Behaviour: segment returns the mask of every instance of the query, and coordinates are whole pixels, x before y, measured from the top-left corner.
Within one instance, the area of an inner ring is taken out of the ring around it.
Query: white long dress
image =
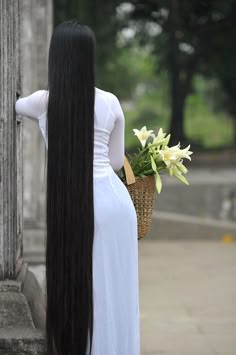
[[[115,95],[109,92],[95,88],[95,118],[94,163],[94,196],[95,230],[93,252],[93,282],[94,304],[94,330],[92,355],[140,355],[140,328],[139,305],[138,256],[137,218],[133,203],[127,190],[115,172],[123,166],[124,156],[124,139],[125,121],[123,112],[119,101]],[[46,124],[46,115],[48,92],[44,90],[38,90],[29,96],[18,99],[15,106],[17,114],[31,118],[38,123],[47,147]]]

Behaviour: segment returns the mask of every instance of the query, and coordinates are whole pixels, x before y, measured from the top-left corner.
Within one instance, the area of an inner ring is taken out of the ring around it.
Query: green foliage
[[[83,24],[90,26],[95,33],[96,37],[96,43],[97,83],[103,83],[103,78],[106,72],[107,64],[112,56],[115,56],[117,51],[116,40],[117,33],[119,29],[119,24],[116,15],[116,8],[120,1],[116,0],[111,0],[107,1],[103,0],[98,1],[88,0],[54,0],[54,24],[56,25],[61,22],[72,19],[78,19]]]
[[[132,46],[122,47],[116,49],[115,54],[111,55],[108,60],[102,77],[98,81],[98,85],[105,88],[109,91],[114,92],[121,99],[131,99],[135,96],[136,89],[140,84],[145,85],[145,83],[149,83],[153,78],[153,74],[154,66],[153,59],[149,52],[145,48],[144,47],[142,51],[134,42]]]
[[[189,140],[198,142],[204,148],[209,149],[232,146],[234,141],[234,135],[233,131],[234,123],[231,117],[224,110],[215,110],[214,102],[217,98],[213,96],[212,90],[213,90],[211,81],[207,81],[202,77],[197,76],[194,82],[194,89],[187,99],[186,106],[185,131]],[[130,152],[134,151],[137,146],[137,141],[133,134],[132,129],[137,128],[139,129],[143,126],[151,127],[157,132],[158,128],[162,127],[164,132],[168,132],[170,112],[170,108],[168,104],[167,93],[164,89],[165,77],[163,77],[163,90],[155,88],[135,101],[132,109],[125,110],[126,124],[126,150]],[[161,80],[158,87],[162,87],[162,82]]]
[[[214,1],[206,0],[171,0],[167,2],[163,0],[131,0],[127,3],[134,5],[126,14],[117,17],[117,6],[124,2],[116,0],[107,1],[101,0],[95,2],[91,0],[54,0],[55,24],[73,18],[78,18],[82,23],[86,23],[94,29],[97,40],[97,86],[115,93],[122,102],[126,117],[126,137],[127,149],[131,151],[135,149],[136,143],[132,133],[132,128],[141,128],[144,124],[157,130],[161,127],[168,132],[172,126],[172,134],[180,134],[181,109],[178,114],[179,102],[185,110],[184,114],[183,129],[187,139],[195,140],[207,148],[221,147],[233,144],[236,137],[236,125],[231,118],[236,118],[235,82],[236,35],[235,18],[236,4],[235,0],[218,0]],[[132,28],[136,34],[131,40],[123,43],[119,39],[122,33],[122,28]],[[205,81],[203,77],[213,79]],[[173,126],[173,121],[178,122]]]
[[[196,73],[201,73],[206,76],[212,75],[216,75],[220,78],[225,91],[228,96],[228,108],[232,115],[236,116],[236,109],[234,97],[235,87],[235,64],[236,51],[235,47],[236,33],[235,20],[236,4],[235,0],[218,0],[214,1],[208,0],[201,1],[197,0],[172,0],[168,1],[160,0],[131,0],[130,2],[133,6],[129,14],[129,19],[135,21],[140,42],[142,44],[147,41],[152,44],[153,52],[157,59],[156,63],[158,68],[167,68],[169,75],[170,92],[171,102],[171,113],[170,130],[177,140],[185,138],[184,125],[184,112],[186,100],[191,91],[192,79]],[[159,26],[159,30],[153,30]]]
[[[158,78],[153,80],[154,75],[151,76],[152,80],[150,83],[143,84],[142,93],[135,96],[131,104],[128,105],[130,109],[125,109],[126,105],[126,102],[122,103],[125,110],[126,124],[126,130],[125,132],[127,145],[127,149],[131,151],[134,150],[137,145],[136,138],[133,136],[132,131],[133,128],[140,128],[145,125],[152,128],[156,134],[158,129],[162,127],[167,132],[169,125],[170,108],[168,94],[168,90],[166,78],[166,74],[164,71]]]
[[[234,123],[232,117],[224,110],[220,109],[215,103],[218,97],[213,95],[218,84],[215,81],[213,87],[211,81],[206,81],[203,77],[199,76],[195,78],[194,85],[194,90],[191,95],[188,96],[186,104],[186,113],[185,128],[187,136],[196,141],[205,148],[214,148],[232,146],[234,142]]]

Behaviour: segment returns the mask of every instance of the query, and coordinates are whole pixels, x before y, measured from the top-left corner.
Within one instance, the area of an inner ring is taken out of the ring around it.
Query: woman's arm
[[[112,100],[111,109],[115,117],[115,121],[113,129],[110,136],[109,145],[109,157],[112,168],[116,171],[120,170],[122,167],[124,163],[125,153],[125,119],[124,114],[119,101],[117,97],[116,96],[112,94]]]
[[[33,121],[37,121],[38,117],[47,110],[47,106],[48,92],[45,90],[39,90],[26,97],[20,98],[18,99],[15,104],[15,108],[16,114],[21,116],[25,116],[33,120]]]

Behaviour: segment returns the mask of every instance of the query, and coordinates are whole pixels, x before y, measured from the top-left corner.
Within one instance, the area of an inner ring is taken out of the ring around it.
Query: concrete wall
[[[217,220],[236,222],[236,169],[224,169],[216,167],[206,168],[203,169],[199,168],[194,169],[189,167],[189,172],[187,176],[190,185],[186,186],[173,177],[163,176],[163,189],[160,195],[156,194],[155,207],[156,210],[204,218],[209,218]]]

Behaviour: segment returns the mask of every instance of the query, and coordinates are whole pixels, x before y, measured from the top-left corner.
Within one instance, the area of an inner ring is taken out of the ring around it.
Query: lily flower
[[[152,134],[153,130],[147,130],[146,126],[145,126],[140,129],[142,130],[134,129],[133,128],[134,133],[137,137],[141,143],[141,144],[144,149],[147,140]]]
[[[162,145],[166,146],[169,142],[170,138],[170,133],[166,138],[166,133],[164,133],[162,128],[160,128],[156,137],[154,135],[153,139],[154,138],[152,143],[150,144],[158,146]]]
[[[184,158],[191,160],[191,159],[190,155],[194,152],[190,151],[189,152],[190,145],[183,149],[180,149],[180,143],[177,143],[179,144],[171,147],[166,146],[164,149],[159,150],[159,154],[160,154],[163,160],[168,168],[172,165],[174,164],[174,165],[178,163]]]
[[[170,140],[171,134],[164,133],[161,127],[156,136],[153,130],[147,130],[146,125],[139,130],[134,128],[133,131],[141,143],[143,149],[139,149],[139,153],[135,154],[132,166],[135,176],[142,176],[155,175],[156,190],[159,194],[162,189],[162,185],[161,172],[164,171],[170,175],[175,177],[183,183],[189,185],[187,180],[184,175],[187,174],[188,170],[183,163],[184,159],[192,160],[190,156],[194,152],[190,151],[190,145],[182,149],[181,150],[180,141],[177,145],[170,147],[168,145]],[[152,138],[147,142],[148,138]]]

